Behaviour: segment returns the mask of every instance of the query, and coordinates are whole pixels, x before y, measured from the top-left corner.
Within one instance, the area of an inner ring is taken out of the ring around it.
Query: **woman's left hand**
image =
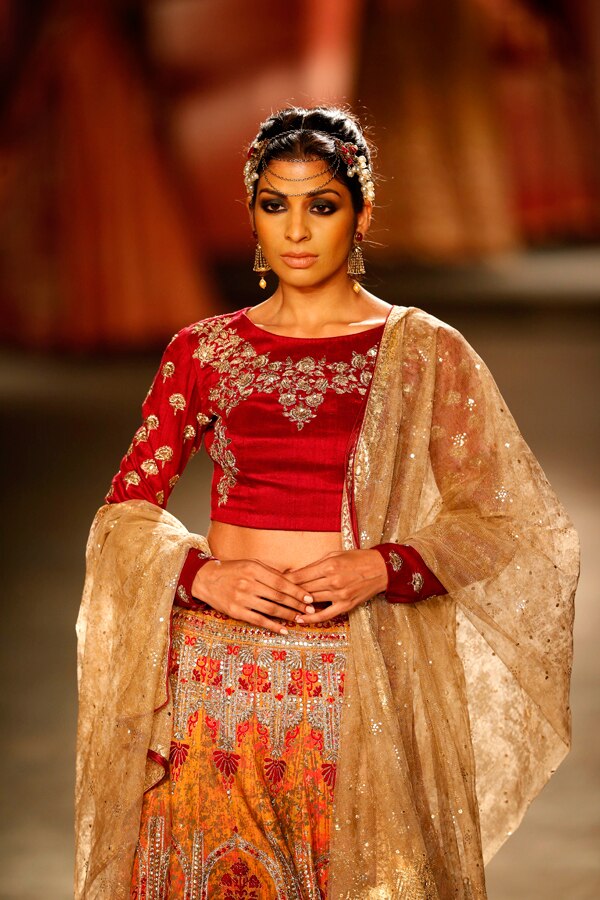
[[[321,558],[298,569],[289,569],[284,571],[285,577],[303,587],[314,599],[313,606],[326,602],[332,604],[311,614],[303,613],[295,618],[298,623],[314,624],[325,621],[347,612],[366,600],[386,590],[388,581],[387,572],[384,560],[378,551],[369,549],[358,549],[345,551],[332,551]]]

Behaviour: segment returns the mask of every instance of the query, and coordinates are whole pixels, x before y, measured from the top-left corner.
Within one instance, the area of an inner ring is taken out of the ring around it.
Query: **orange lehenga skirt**
[[[170,754],[170,777],[145,793],[131,885],[131,900],[322,900],[327,897],[329,849],[349,621],[345,615],[316,626],[290,624],[287,637],[227,617],[210,608],[195,612],[175,606],[172,615],[172,645],[169,676],[174,704],[173,737]]]

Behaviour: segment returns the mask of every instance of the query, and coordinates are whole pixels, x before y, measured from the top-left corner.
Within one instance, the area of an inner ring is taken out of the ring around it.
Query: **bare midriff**
[[[280,530],[259,529],[215,521],[211,521],[207,537],[213,556],[221,560],[244,559],[254,559],[280,570],[300,568],[320,558],[329,552],[342,549],[341,532],[327,532]]]

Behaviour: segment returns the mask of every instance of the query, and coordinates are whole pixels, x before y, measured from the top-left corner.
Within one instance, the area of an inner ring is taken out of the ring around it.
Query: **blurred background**
[[[600,327],[600,2],[594,0],[258,0],[2,0],[0,9],[0,381],[3,471],[1,712],[4,753],[0,896],[16,900],[61,900],[72,895],[72,806],[76,701],[74,627],[83,579],[88,527],[138,423],[139,408],[165,345],[175,331],[197,319],[260,302],[241,179],[246,149],[264,116],[286,103],[348,102],[361,117],[377,147],[378,207],[366,247],[367,288],[391,303],[419,306],[458,327],[489,364],[524,435],[582,535],[583,565],[577,606],[572,700],[574,736],[572,752],[487,869],[489,900],[592,900],[600,895],[600,725],[597,585],[600,581],[598,501]],[[202,453],[196,457],[168,507],[193,531],[207,529],[210,468]]]

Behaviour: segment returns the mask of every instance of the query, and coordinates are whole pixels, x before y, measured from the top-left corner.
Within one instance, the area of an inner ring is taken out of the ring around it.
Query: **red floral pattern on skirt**
[[[327,896],[329,847],[347,644],[347,620],[344,616],[319,626],[292,626],[287,636],[276,635],[226,617],[210,609],[196,612],[174,607],[170,680],[174,706],[169,779],[146,793],[143,804],[138,847],[135,856],[130,895],[133,900],[323,900]]]

